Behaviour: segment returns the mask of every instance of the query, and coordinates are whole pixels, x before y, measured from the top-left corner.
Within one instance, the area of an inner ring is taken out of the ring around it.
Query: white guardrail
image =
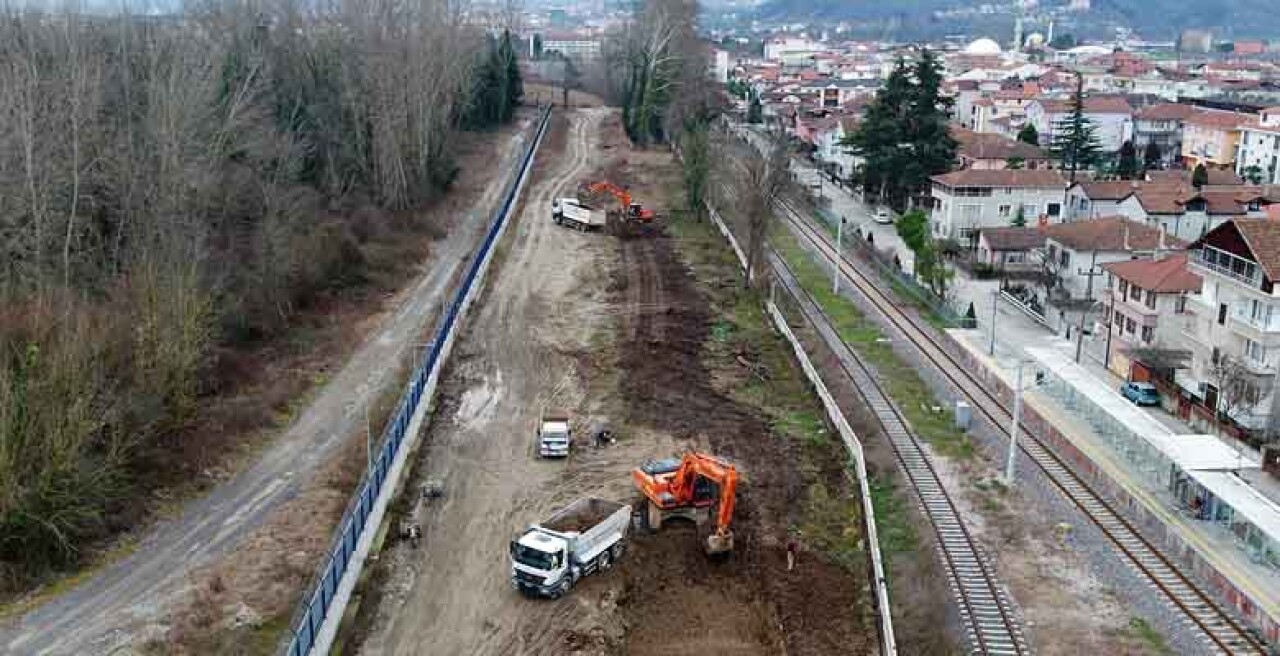
[[[856,434],[852,429],[799,341],[791,330],[784,316],[773,301],[769,299],[766,303],[766,308],[775,326],[791,345],[804,373],[819,395],[828,417],[839,433],[846,448],[853,460],[865,518],[866,541],[869,546],[880,625],[881,650],[882,656],[897,656],[897,650],[887,583],[879,542],[874,509],[870,492],[863,448]],[[747,257],[735,238],[716,210],[708,203],[709,214],[719,230],[726,238],[739,260],[743,271],[747,272]]]

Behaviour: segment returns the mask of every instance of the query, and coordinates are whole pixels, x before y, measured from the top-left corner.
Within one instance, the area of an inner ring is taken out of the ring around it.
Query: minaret
[[[1018,3],[1018,9],[1019,13],[1015,19],[1014,30],[1014,39],[1012,51],[1016,52],[1021,52],[1023,45],[1023,24],[1022,7],[1021,3]]]
[[[1045,39],[1045,44],[1046,48],[1053,40],[1054,34],[1054,21],[1050,20],[1048,27],[1047,33]]]

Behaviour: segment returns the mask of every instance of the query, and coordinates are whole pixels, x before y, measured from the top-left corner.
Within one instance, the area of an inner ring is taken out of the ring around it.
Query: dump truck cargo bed
[[[597,498],[582,498],[570,504],[553,515],[545,522],[541,524],[544,528],[554,531],[567,533],[572,532],[584,533],[607,519],[624,506],[624,504]]]

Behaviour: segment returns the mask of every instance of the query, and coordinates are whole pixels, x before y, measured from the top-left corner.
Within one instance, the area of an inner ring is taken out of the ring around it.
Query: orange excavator
[[[670,459],[650,462],[632,471],[636,487],[648,498],[646,519],[651,530],[657,530],[665,520],[671,517],[685,517],[700,525],[704,524],[714,516],[714,526],[703,547],[708,555],[726,554],[733,549],[733,534],[731,528],[739,474],[735,466],[719,457],[697,452],[688,452],[680,459]]]
[[[656,217],[654,210],[645,208],[639,203],[634,202],[629,192],[608,181],[601,181],[589,185],[587,189],[589,194],[595,195],[607,192],[617,199],[622,209],[623,215],[626,220],[638,221],[644,223],[651,223]]]

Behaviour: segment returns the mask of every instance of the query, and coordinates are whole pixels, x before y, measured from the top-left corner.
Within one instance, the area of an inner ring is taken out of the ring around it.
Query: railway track
[[[990,563],[970,533],[923,447],[896,405],[892,402],[868,367],[843,341],[807,291],[802,288],[784,261],[775,253],[770,253],[770,261],[777,279],[798,304],[802,312],[836,354],[838,363],[881,424],[898,461],[935,533],[939,552],[973,653],[1006,656],[1030,654],[1019,620]]]
[[[1166,556],[1141,534],[1083,479],[1042,443],[1023,425],[1021,429],[1019,448],[1069,500],[1105,535],[1127,560],[1130,566],[1182,614],[1189,626],[1198,631],[1209,649],[1220,654],[1267,654],[1267,647],[1254,635],[1245,629],[1195,584]],[[974,410],[985,416],[991,425],[1002,430],[1012,418],[1003,404],[963,367],[931,333],[908,314],[884,291],[841,253],[838,258],[841,277],[856,288],[891,326],[904,337],[959,391],[969,399]],[[781,213],[795,235],[814,248],[829,262],[837,254],[827,235],[815,227],[792,207],[784,202]]]

